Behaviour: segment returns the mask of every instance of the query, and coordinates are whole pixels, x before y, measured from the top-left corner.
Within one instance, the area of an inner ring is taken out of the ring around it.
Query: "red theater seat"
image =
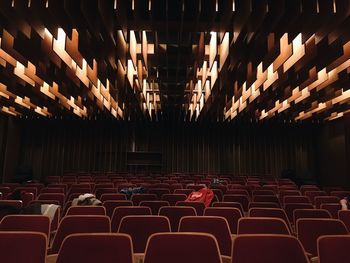
[[[284,210],[279,208],[251,208],[249,211],[249,217],[266,217],[279,218],[283,220],[287,225],[290,231],[291,229],[290,223],[286,214]]]
[[[117,207],[124,206],[133,206],[133,205],[132,201],[128,200],[108,200],[103,202],[103,205],[106,209],[106,215],[110,217],[112,217],[114,209]]]
[[[164,216],[166,216],[169,220],[171,227],[171,231],[173,232],[177,232],[178,230],[179,223],[182,217],[189,216],[196,216],[196,210],[192,207],[172,206],[168,206],[166,207],[161,207],[159,211],[159,215]]]
[[[99,215],[103,216],[106,215],[106,209],[102,206],[72,206],[68,208],[66,215]]]
[[[240,203],[236,202],[213,202],[212,205],[212,207],[230,207],[239,209],[242,215],[244,215],[244,211],[242,205]]]
[[[223,198],[223,202],[237,202],[241,204],[243,208],[243,209],[246,213],[248,211],[249,199],[247,196],[243,195],[234,195],[228,194],[230,195],[225,194]]]
[[[78,262],[91,263],[101,262],[106,263],[133,263],[133,254],[131,238],[127,235],[106,233],[102,234],[92,233],[94,234],[72,234],[66,237],[63,242],[57,258],[56,263],[74,263]]]
[[[101,195],[100,200],[102,202],[110,200],[126,200],[126,196],[125,194],[117,193],[105,193]]]
[[[317,243],[318,253],[319,259],[319,263],[349,263],[350,240],[350,236],[338,235],[328,235],[326,236],[322,236],[318,238]]]
[[[293,219],[294,225],[295,225],[298,219],[303,218],[332,218],[330,213],[326,210],[322,209],[295,209],[293,213]]]
[[[229,225],[231,233],[232,234],[237,234],[237,229],[238,221],[242,216],[241,212],[238,208],[222,207],[207,207],[204,212],[204,216],[217,216],[224,217],[227,221]]]
[[[309,262],[305,254],[305,251],[300,243],[295,237],[287,235],[239,235],[233,239],[232,258],[232,263],[253,263],[257,262],[280,263],[307,263]]]
[[[196,202],[182,201],[178,201],[176,204],[176,206],[186,206],[193,207],[195,209],[198,216],[202,216],[204,212],[205,207],[204,203],[200,202]]]
[[[220,254],[217,241],[216,241],[215,237],[209,234],[199,233],[158,233],[151,236],[147,244],[144,263],[189,263],[200,262],[221,263]]]
[[[120,225],[118,231],[120,233],[124,233],[130,235],[132,239],[133,247],[135,253],[144,253],[146,246],[147,241],[150,236],[155,233],[170,232],[170,224],[168,218],[164,216],[137,216],[126,216],[121,220]]]
[[[315,202],[315,208],[320,208],[322,204],[335,203],[339,203],[340,199],[338,197],[332,196],[318,196],[314,198]]]
[[[284,205],[284,209],[288,217],[290,223],[291,222],[292,224],[293,220],[293,216],[294,210],[299,209],[313,209],[313,205],[309,203],[305,204],[299,203],[289,203]]]
[[[238,227],[237,234],[280,234],[289,235],[290,231],[285,221],[279,218],[263,217],[247,217],[245,218],[240,218],[238,222]]]
[[[157,195],[153,194],[133,194],[131,198],[131,200],[135,206],[137,206],[139,205],[141,201],[156,201],[158,199]]]
[[[148,207],[136,206],[138,207],[130,206],[121,206],[115,208],[113,214],[111,218],[111,228],[112,232],[116,232],[118,231],[121,220],[126,216],[135,215],[151,215],[151,209]]]
[[[165,201],[169,202],[170,206],[175,206],[176,202],[181,201],[182,201],[186,200],[187,196],[188,195],[182,194],[164,194],[161,199],[164,201]]]
[[[335,219],[316,219],[304,218],[302,219],[298,219],[296,223],[297,235],[298,238],[301,242],[306,251],[307,252],[314,256],[317,256],[317,240],[320,236],[329,235],[347,235],[348,232],[343,222],[339,220]]]
[[[339,220],[340,220],[344,223],[350,233],[350,210],[340,210],[339,212],[338,210],[338,214]]]
[[[158,215],[159,209],[162,207],[166,206],[170,206],[170,204],[166,201],[142,201],[141,203],[140,201],[140,206],[150,207],[149,208],[151,209],[152,215]]]
[[[183,217],[180,221],[179,228],[179,232],[201,232],[211,234],[216,238],[219,245],[221,255],[229,257],[231,256],[231,247],[232,245],[230,228],[225,218],[214,216],[203,216],[199,217],[193,216]]]
[[[9,232],[5,231],[0,233],[0,262],[5,263],[23,263],[27,262],[40,263],[46,263],[46,256],[47,240],[46,236],[42,233],[36,232]]]

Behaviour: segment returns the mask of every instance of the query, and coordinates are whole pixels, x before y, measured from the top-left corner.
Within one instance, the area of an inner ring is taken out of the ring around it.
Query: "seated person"
[[[349,200],[350,200],[350,196],[346,197],[344,197],[344,198],[340,200],[341,208],[341,210],[349,210],[350,205]]]

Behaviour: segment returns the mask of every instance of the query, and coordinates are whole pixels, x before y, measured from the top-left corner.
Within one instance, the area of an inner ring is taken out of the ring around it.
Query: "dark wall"
[[[325,123],[320,129],[318,134],[317,153],[317,160],[316,164],[317,170],[317,175],[318,180],[321,185],[338,186],[350,187],[350,178],[348,174],[348,152],[346,144],[350,137],[346,132],[346,118],[340,118],[333,121]]]
[[[50,175],[60,175],[68,171],[123,171],[148,170],[157,171],[165,173],[174,172],[203,173],[266,174],[279,175],[285,169],[292,169],[299,176],[313,179],[315,159],[314,144],[314,126],[301,125],[293,126],[281,124],[243,124],[239,125],[218,123],[206,124],[160,123],[134,123],[107,121],[21,121],[22,128],[21,149],[19,157],[20,166],[32,166],[36,178],[44,177]],[[128,166],[127,152],[144,152],[159,153],[161,166],[144,167]]]

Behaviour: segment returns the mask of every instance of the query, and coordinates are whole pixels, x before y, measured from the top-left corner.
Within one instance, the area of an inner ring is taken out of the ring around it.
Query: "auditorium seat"
[[[222,256],[231,257],[231,247],[232,245],[230,228],[225,218],[221,217],[213,216],[203,216],[199,217],[193,216],[186,216],[181,219],[179,225],[179,232],[201,232],[211,234],[215,237],[219,245],[220,253]]]
[[[350,191],[331,191],[330,195],[333,196],[335,196],[339,198],[340,199],[342,199],[346,197],[350,196]]]
[[[152,215],[158,215],[159,209],[162,207],[166,206],[170,206],[169,202],[165,201],[141,201],[139,205],[142,206],[149,207],[151,209]]]
[[[332,218],[330,213],[326,210],[322,209],[295,209],[293,213],[293,224],[296,225],[297,220],[301,218],[324,218],[328,219]]]
[[[181,201],[178,201],[176,204],[176,206],[186,206],[193,207],[196,211],[197,216],[202,216],[204,212],[205,207],[204,203],[200,202]]]
[[[282,202],[283,204],[292,203],[311,203],[310,199],[306,196],[284,196]]]
[[[288,235],[273,235],[265,234],[263,235],[238,235],[233,240],[232,255],[232,259],[231,263],[255,263],[259,262],[278,263],[309,263],[304,250],[301,244],[295,237]]]
[[[175,206],[177,201],[183,201],[187,199],[187,196],[184,194],[164,194],[161,199],[162,201],[166,201],[169,202],[170,206]]]
[[[50,254],[57,254],[64,239],[64,238],[70,234],[77,233],[109,233],[111,229],[110,226],[110,219],[106,216],[78,216],[72,215],[74,216],[64,216],[61,221],[56,234],[53,240],[52,245],[50,250]]]
[[[243,234],[280,234],[289,235],[290,233],[289,227],[288,227],[286,222],[283,220],[279,218],[265,217],[243,217],[239,219],[238,224],[237,233],[238,235]]]
[[[275,202],[250,202],[248,206],[248,210],[252,208],[280,208],[280,205]]]
[[[304,203],[287,203],[289,204],[284,204],[284,209],[288,217],[290,223],[294,222],[293,220],[294,214],[293,216],[294,210],[299,209],[312,209],[314,208],[312,204],[308,203],[302,204]]]
[[[266,217],[279,218],[285,221],[290,231],[292,229],[290,225],[290,223],[286,214],[284,210],[280,208],[253,208],[249,209],[249,217]]]
[[[254,195],[252,199],[253,202],[267,202],[279,204],[277,205],[280,206],[280,204],[279,200],[276,195]]]
[[[121,220],[126,216],[137,215],[151,215],[152,213],[150,208],[149,207],[135,206],[121,206],[115,208],[111,217],[111,230],[112,232],[116,232],[118,231]]]
[[[279,198],[282,203],[284,196],[301,196],[301,192],[297,190],[280,190],[279,194]]]
[[[227,221],[230,228],[231,234],[237,234],[237,229],[238,221],[242,216],[241,212],[238,208],[222,207],[207,207],[204,211],[204,216],[217,216],[224,217]]]
[[[253,190],[252,193],[253,198],[255,196],[273,196],[275,195],[274,191],[270,190]]]
[[[133,205],[132,201],[128,200],[108,200],[103,202],[103,206],[105,207],[106,211],[106,215],[110,217],[112,217],[114,209],[117,207],[126,206],[133,206]]]
[[[134,253],[144,253],[146,246],[147,241],[150,236],[155,233],[170,232],[170,224],[168,218],[164,216],[156,216],[136,215],[131,216],[127,216],[123,217],[120,223],[118,231],[120,233],[124,233],[130,235],[132,239]]]
[[[185,194],[187,196],[195,190],[193,189],[175,189],[174,192],[176,194]]]
[[[78,262],[91,263],[101,262],[106,263],[133,263],[133,257],[132,242],[130,236],[124,234],[106,233],[95,233],[91,234],[72,234],[66,237],[63,242],[55,263],[74,263]]]
[[[339,220],[335,219],[323,219],[307,218],[303,218],[297,220],[296,224],[297,236],[300,241],[307,252],[314,256],[317,256],[317,240],[320,236],[329,235],[348,235],[348,232],[343,222]]]
[[[145,254],[144,263],[185,263],[203,262],[218,263],[222,263],[218,246],[218,243],[213,235],[202,233],[159,233],[151,235],[148,241]]]
[[[188,206],[168,206],[166,207],[161,207],[159,211],[159,215],[164,216],[166,216],[169,220],[172,232],[177,232],[178,230],[179,223],[182,217],[189,216],[197,216],[195,208]]]
[[[63,206],[65,202],[65,195],[62,193],[42,193],[38,195],[38,200],[55,200],[59,202],[59,205],[63,207]]]
[[[314,198],[315,202],[315,208],[319,209],[320,208],[322,204],[334,203],[338,203],[339,204],[340,199],[338,197],[332,196],[318,196]]]
[[[105,216],[106,214],[106,209],[102,206],[94,206],[90,205],[92,206],[72,206],[68,208],[66,215],[98,215]]]
[[[304,195],[305,195],[305,192],[310,191],[320,191],[320,188],[318,186],[314,185],[301,185],[300,188],[301,193]]]
[[[131,200],[133,203],[133,205],[137,206],[139,205],[141,201],[155,201],[159,198],[156,197],[158,196],[154,194],[134,194],[131,196]]]
[[[148,193],[150,194],[154,194],[156,195],[158,200],[161,200],[162,196],[162,195],[166,194],[170,194],[170,190],[166,188],[153,188],[153,185],[152,188],[148,189]]]
[[[100,200],[102,195],[105,194],[118,194],[118,192],[116,188],[98,188],[97,190],[96,188],[95,194],[96,198]]]
[[[228,195],[243,195],[249,198],[250,198],[250,195],[248,191],[244,188],[245,189],[231,189],[227,190],[225,194]]]
[[[0,262],[7,263],[23,263],[27,262],[40,263],[46,263],[46,257],[47,239],[45,234],[37,232],[19,232],[5,231],[0,233]]]
[[[307,196],[308,196],[312,204],[315,204],[315,198],[318,197],[323,196],[327,196],[327,193],[324,191],[307,191],[304,193],[306,197]]]
[[[99,200],[102,202],[112,200],[126,200],[126,195],[121,193],[105,193],[101,195]]]
[[[40,194],[53,193],[59,193],[64,194],[64,188],[59,188],[49,187],[45,187],[47,188],[43,188],[40,192]]]
[[[317,248],[319,260],[319,263],[349,263],[350,240],[350,236],[338,235],[325,235],[327,236],[322,236],[318,238],[317,243]]]
[[[339,220],[340,220],[344,223],[347,228],[350,234],[350,210],[339,210],[338,212],[338,216]]]
[[[50,221],[49,217],[42,215],[7,215],[1,220],[0,225],[0,231],[24,231],[39,232],[45,234],[48,239],[49,239],[50,235]]]
[[[249,199],[247,196],[243,195],[237,195],[225,194],[223,198],[223,202],[237,202],[241,204],[244,211],[246,212],[248,211]]]
[[[340,203],[324,203],[326,204],[321,204],[320,208],[326,210],[331,214],[332,218],[337,219],[338,219],[338,211],[341,210],[341,206]]]
[[[230,207],[239,209],[242,215],[244,215],[244,211],[242,206],[241,203],[235,202],[213,202],[212,205],[212,207]]]

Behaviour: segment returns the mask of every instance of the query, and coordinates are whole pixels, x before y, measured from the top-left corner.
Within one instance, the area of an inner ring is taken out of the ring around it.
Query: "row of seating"
[[[241,218],[238,227],[238,235],[231,236],[226,218],[214,216],[202,216],[202,217],[190,216],[181,218],[179,225],[179,232],[181,236],[184,232],[209,234],[213,236],[219,250],[219,254],[226,260],[232,256],[232,262],[236,262],[235,249],[235,239],[245,236],[250,236],[253,240],[261,236],[272,236],[277,235],[287,237],[301,243],[300,247],[302,252],[304,250],[311,256],[321,256],[320,251],[317,246],[322,238],[329,235],[343,235],[349,237],[349,233],[344,225],[341,221],[333,219],[315,219],[307,218],[297,220],[297,239],[291,235],[284,221],[276,218]],[[120,225],[118,229],[118,233],[126,234],[131,237],[133,253],[147,253],[147,242],[152,235],[158,233],[170,233],[170,223],[168,218],[164,216],[138,215],[128,216],[122,218]],[[65,216],[61,222],[58,230],[50,248],[48,250],[48,254],[60,254],[63,248],[65,240],[72,234],[83,233],[111,233],[109,218],[105,216]],[[40,232],[45,238],[45,248],[47,245],[47,233],[49,220],[45,216],[13,215],[4,218],[1,223],[0,237],[2,233],[14,233],[26,231],[31,231]],[[276,243],[270,248],[271,252],[280,253],[281,247]],[[271,257],[271,261],[236,261],[239,262],[299,262],[297,261],[273,261]],[[286,252],[293,246],[289,244],[283,254],[287,258],[292,255]],[[84,247],[88,251],[96,250],[92,242],[90,248]],[[249,249],[250,253],[254,254],[254,250]],[[179,249],[179,246],[174,246],[175,249]],[[33,243],[27,243],[28,247]],[[4,248],[0,244],[0,250]],[[246,249],[251,248],[248,244]],[[0,260],[1,258],[3,253],[0,253]],[[161,247],[157,247],[162,251]]]

